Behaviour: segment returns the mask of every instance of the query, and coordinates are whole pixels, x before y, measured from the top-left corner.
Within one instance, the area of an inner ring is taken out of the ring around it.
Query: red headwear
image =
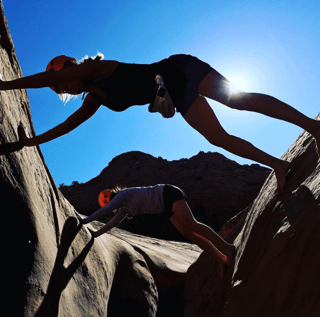
[[[69,57],[65,55],[61,55],[52,59],[47,66],[46,71],[59,71],[63,69],[67,61],[71,61],[75,63],[78,61],[74,58]],[[53,87],[49,87],[54,91],[55,91],[55,88]]]
[[[109,190],[104,190],[100,192],[98,200],[101,207],[103,207],[109,204],[112,192]]]

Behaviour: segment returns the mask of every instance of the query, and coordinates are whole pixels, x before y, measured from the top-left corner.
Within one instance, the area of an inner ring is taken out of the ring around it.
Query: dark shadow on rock
[[[26,306],[27,290],[26,280],[30,274],[34,261],[35,246],[37,243],[37,237],[34,228],[34,224],[31,218],[32,212],[29,208],[24,199],[17,191],[12,184],[2,179],[0,181],[0,189],[2,204],[1,208],[2,238],[3,253],[10,261],[4,261],[4,255],[2,263],[1,270],[5,275],[5,290],[4,295],[9,294],[8,299],[2,299],[10,308],[10,316],[23,316],[24,307]]]
[[[38,317],[50,316],[55,317],[59,316],[59,303],[61,295],[63,291],[76,271],[85,259],[94,242],[94,238],[92,238],[82,251],[66,269],[64,266],[64,260],[73,241],[81,228],[81,225],[77,225],[77,218],[71,217],[66,221],[61,234],[61,242],[59,246],[55,263],[48,286],[47,292],[43,301],[35,316]]]
[[[271,200],[265,208],[264,212],[258,216],[252,216],[253,221],[248,221],[245,226],[249,227],[245,234],[255,238],[249,238],[246,244],[246,248],[242,254],[238,270],[233,279],[245,281],[265,254],[281,228],[286,223],[291,226],[295,226],[300,220],[312,207],[316,200],[313,194],[307,186],[302,185],[293,192],[285,193],[276,199]],[[256,256],[252,258],[251,253],[255,254]],[[259,213],[259,209],[253,212]]]
[[[137,260],[124,252],[119,259],[113,281],[108,304],[107,316],[113,317],[124,316],[131,316],[148,317],[153,315],[150,312],[150,302],[148,298],[151,294],[146,292],[140,291],[149,289],[149,280],[143,277],[143,273],[137,268],[140,267],[144,270],[148,270],[147,264],[142,260]]]
[[[315,146],[311,146],[296,157],[294,159],[291,163],[291,168],[288,172],[286,177],[287,179],[288,186],[291,190],[299,187],[314,171],[318,164],[318,155],[316,151]]]

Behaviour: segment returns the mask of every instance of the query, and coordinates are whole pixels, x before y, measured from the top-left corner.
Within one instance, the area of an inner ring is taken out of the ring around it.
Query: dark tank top
[[[129,107],[135,105],[144,105],[150,103],[155,89],[155,77],[161,68],[161,62],[157,63],[151,64],[135,64],[119,63],[114,72],[108,77],[98,81],[92,82],[91,84],[103,91],[106,95],[106,99],[97,94],[91,93],[94,99],[101,104],[106,106],[112,110],[120,112],[125,110]]]
[[[159,74],[163,76],[167,87],[170,93],[179,97],[184,93],[184,88],[186,80],[184,71],[173,66],[169,58],[153,64],[135,64],[119,63],[116,69],[110,76],[95,82],[90,83],[104,92],[106,96],[106,98],[94,93],[92,93],[93,98],[102,105],[106,106],[113,111],[121,112],[134,105],[144,105],[150,103],[155,93],[155,76]]]

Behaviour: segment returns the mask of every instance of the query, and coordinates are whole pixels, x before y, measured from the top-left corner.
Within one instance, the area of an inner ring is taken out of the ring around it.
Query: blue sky
[[[152,63],[177,53],[192,54],[207,62],[231,81],[237,87],[246,91],[270,94],[314,118],[320,111],[319,77],[320,69],[319,53],[320,49],[320,4],[319,0],[297,1],[269,0],[204,1],[200,0],[169,1],[127,1],[122,0],[70,1],[53,0],[39,1],[3,0],[4,8],[20,65],[25,76],[44,71],[47,64],[53,57],[64,54],[80,59],[86,55],[93,56],[99,51],[108,59],[131,63]],[[191,157],[201,151],[219,152],[243,165],[254,163],[233,155],[209,144],[204,138],[189,126],[179,114],[170,119],[163,119],[160,114],[150,114],[145,106],[129,108],[126,112],[117,113],[103,107],[88,121],[71,133],[41,146],[47,164],[57,184],[69,184],[73,181],[85,182],[98,175],[115,156],[125,152],[138,150],[170,160]],[[209,101],[223,127],[230,133],[249,141],[259,148],[277,157],[283,154],[303,130],[293,125],[257,114],[232,110],[214,101]],[[48,88],[28,90],[33,121],[36,133],[40,134],[60,123],[81,106],[81,98],[70,101],[67,105],[63,105],[57,95]]]

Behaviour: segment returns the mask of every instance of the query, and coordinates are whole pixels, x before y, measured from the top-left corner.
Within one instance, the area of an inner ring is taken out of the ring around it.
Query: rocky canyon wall
[[[171,313],[181,317],[183,313],[183,295],[187,269],[199,256],[200,250],[192,245],[158,241],[135,235],[131,235],[116,229],[94,241],[87,228],[98,228],[102,226],[99,222],[83,228],[79,224],[74,207],[67,201],[58,189],[51,176],[39,147],[22,147],[18,135],[18,127],[21,121],[30,137],[34,134],[28,98],[25,90],[0,91],[0,192],[1,198],[2,240],[5,252],[2,257],[4,280],[4,291],[3,300],[6,305],[6,314],[13,316],[55,316],[123,316],[127,315],[146,316],[167,316]],[[22,73],[15,52],[1,1],[0,24],[1,28],[0,57],[0,72],[3,80],[9,80],[21,77]],[[174,293],[176,306],[172,307]]]

